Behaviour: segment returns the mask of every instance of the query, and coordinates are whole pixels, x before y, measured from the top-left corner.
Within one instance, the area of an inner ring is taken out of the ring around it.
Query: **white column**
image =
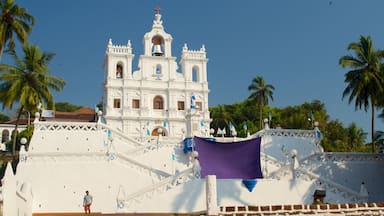
[[[208,216],[212,215],[218,215],[219,211],[218,212],[217,201],[217,195],[216,180],[216,176],[214,175],[209,175],[205,177],[206,179],[206,200],[207,214]]]

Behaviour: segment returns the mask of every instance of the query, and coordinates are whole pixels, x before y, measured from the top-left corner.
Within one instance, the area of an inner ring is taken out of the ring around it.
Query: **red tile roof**
[[[60,121],[65,122],[63,121],[78,122],[94,122],[96,118],[96,115],[95,110],[87,107],[83,107],[73,112],[67,112],[55,111],[55,117],[51,118],[42,118],[43,121]],[[28,119],[26,118],[21,118],[19,121],[19,125],[27,125],[28,123]],[[16,119],[12,119],[12,120],[2,123],[5,124],[16,124]],[[33,123],[35,117],[31,117],[30,122],[31,123]]]

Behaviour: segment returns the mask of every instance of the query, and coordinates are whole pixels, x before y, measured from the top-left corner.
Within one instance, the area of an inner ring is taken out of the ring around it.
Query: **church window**
[[[116,78],[120,79],[123,78],[123,68],[122,64],[117,64],[116,67]]]
[[[6,129],[2,131],[2,137],[1,142],[3,143],[9,140],[9,131]]]
[[[199,73],[198,67],[196,66],[195,65],[192,69],[192,82],[198,82],[199,81],[198,77]]]
[[[155,66],[157,67],[156,68],[155,73],[157,74],[161,74],[161,69],[162,69],[160,64],[159,64]]]
[[[184,101],[178,101],[178,110],[184,110],[185,108]]]
[[[202,111],[202,102],[196,102],[196,108],[200,111]]]
[[[114,101],[113,107],[116,108],[120,108],[121,106],[121,102],[119,98],[115,98]]]
[[[160,96],[156,96],[153,101],[153,109],[163,109],[163,98]]]
[[[140,100],[138,99],[133,99],[132,102],[132,108],[137,109],[141,108],[140,107]]]

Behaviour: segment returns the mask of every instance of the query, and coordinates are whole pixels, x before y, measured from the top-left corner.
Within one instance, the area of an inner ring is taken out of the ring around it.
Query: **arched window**
[[[152,130],[151,136],[159,136],[161,134],[163,136],[167,136],[167,131],[166,129],[162,127],[157,127],[159,128],[154,128],[156,129]],[[162,130],[159,130],[160,129]]]
[[[1,143],[3,143],[9,140],[9,131],[6,129],[2,131],[2,138]]]
[[[118,63],[116,66],[116,78],[119,79],[123,78],[123,68],[122,64]]]
[[[160,96],[156,96],[153,100],[153,109],[162,109],[164,108],[163,104],[164,106],[163,98]]]
[[[192,69],[192,82],[198,82],[199,80],[199,76],[198,78],[199,72],[199,68],[196,66],[195,65]]]

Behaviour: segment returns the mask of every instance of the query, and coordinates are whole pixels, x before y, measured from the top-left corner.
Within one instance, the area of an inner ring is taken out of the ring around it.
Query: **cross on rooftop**
[[[154,7],[154,11],[158,12],[156,13],[159,14],[160,14],[161,9],[158,5],[155,9]]]

